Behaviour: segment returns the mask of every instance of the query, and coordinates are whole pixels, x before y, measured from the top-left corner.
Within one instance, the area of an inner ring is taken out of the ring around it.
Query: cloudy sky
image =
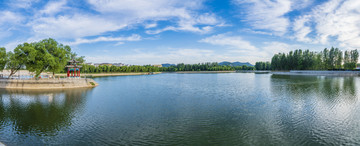
[[[32,42],[51,37],[64,44],[70,45],[77,54],[86,57],[87,62],[120,62],[130,64],[192,63],[206,62],[239,61],[244,62],[269,61],[274,53],[283,52],[296,49],[308,49],[316,51],[333,46],[344,50],[360,48],[360,0],[57,0],[53,1],[35,0],[0,0],[0,46],[4,46],[9,51],[13,50],[18,44],[25,42]]]

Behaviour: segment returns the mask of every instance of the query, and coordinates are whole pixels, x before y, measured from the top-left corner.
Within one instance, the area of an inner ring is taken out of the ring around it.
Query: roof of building
[[[75,59],[71,59],[71,60],[67,62],[74,63],[80,63],[80,61],[76,61]]]
[[[83,66],[77,65],[68,65],[64,67],[71,68],[81,68]]]

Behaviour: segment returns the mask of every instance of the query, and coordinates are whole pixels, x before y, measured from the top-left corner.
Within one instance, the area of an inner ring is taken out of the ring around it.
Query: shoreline
[[[280,71],[266,71],[246,70],[236,70],[234,71],[186,71],[166,72],[154,72],[150,74],[148,73],[150,72],[142,72],[122,73],[96,73],[86,74],[87,77],[89,76],[96,77],[117,76],[123,76],[144,75],[152,75],[166,73],[190,74],[201,74],[222,73],[249,73],[262,74],[283,75],[296,75],[317,76],[360,76],[360,71],[337,71],[317,70],[300,70]],[[64,77],[68,74],[55,74],[56,77]],[[83,76],[84,78],[85,74],[81,74],[82,78]]]
[[[295,75],[312,76],[360,76],[360,71],[326,71],[308,70],[292,70],[288,71],[271,71],[270,74],[277,75]]]
[[[169,72],[167,73],[172,73],[187,74],[193,74],[200,73],[198,74],[205,73],[234,73],[237,71],[178,71],[176,72]]]
[[[11,89],[32,90],[42,90],[59,89],[63,89],[84,88],[92,88],[98,86],[98,83],[97,83],[92,79],[76,78],[78,79],[70,79],[66,78],[68,79],[42,79],[38,80],[30,79],[29,80],[23,79],[0,79],[0,89]]]
[[[96,77],[114,76],[124,76],[139,75],[150,75],[159,74],[163,72],[154,72],[151,74],[148,73],[150,72],[139,72],[137,73],[93,73],[87,74],[81,73],[81,77],[89,76]],[[58,76],[65,77],[68,75],[64,73],[65,74],[55,74],[55,76]]]

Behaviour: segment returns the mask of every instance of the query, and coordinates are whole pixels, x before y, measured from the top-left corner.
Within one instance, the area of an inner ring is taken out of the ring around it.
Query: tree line
[[[126,66],[116,66],[102,65],[98,66],[83,64],[81,69],[80,72],[83,73],[112,73],[129,72],[160,72],[161,70],[161,68],[149,65],[139,66],[140,65]],[[66,70],[62,71],[65,72],[66,72]]]
[[[254,67],[250,66],[242,65],[244,66],[231,66],[219,65],[219,64],[215,62],[213,63],[207,63],[191,64],[187,64],[181,63],[173,66],[167,67],[157,67],[149,65],[139,66],[140,65],[126,66],[114,66],[102,65],[98,66],[83,64],[83,66],[81,70],[82,73],[86,72],[87,73],[106,73],[127,72],[166,72],[187,71],[222,71],[243,70],[254,70]]]
[[[258,70],[271,70],[271,63],[269,62],[256,62],[255,65],[255,69]]]
[[[282,53],[275,54],[272,58],[270,66],[272,70],[352,70],[356,68],[358,60],[359,54],[358,50],[352,50],[343,52],[337,48],[331,47],[333,48],[329,49],[325,48],[322,52],[315,52],[307,50],[304,51],[300,49],[294,51],[290,51],[288,54]]]
[[[254,67],[250,66],[242,65],[244,66],[234,66],[220,65],[216,62],[206,62],[208,63],[191,64],[187,64],[181,63],[174,66],[167,67],[163,67],[162,66],[161,71],[167,71],[171,72],[178,71],[224,71],[243,70],[254,70]]]

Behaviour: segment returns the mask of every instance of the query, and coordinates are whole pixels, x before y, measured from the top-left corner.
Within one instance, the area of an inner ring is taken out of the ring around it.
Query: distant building
[[[156,65],[152,65],[155,67],[162,67],[162,65],[160,64]]]
[[[86,63],[86,64],[95,66],[95,67],[107,65],[105,66],[114,66],[118,67],[125,66],[132,66],[128,64],[118,63]]]
[[[121,63],[114,63],[111,65],[119,67],[123,66],[127,66],[125,64]]]
[[[94,66],[96,67],[100,66],[100,63],[95,63]]]
[[[100,65],[112,66],[112,64],[110,63],[101,63]]]

